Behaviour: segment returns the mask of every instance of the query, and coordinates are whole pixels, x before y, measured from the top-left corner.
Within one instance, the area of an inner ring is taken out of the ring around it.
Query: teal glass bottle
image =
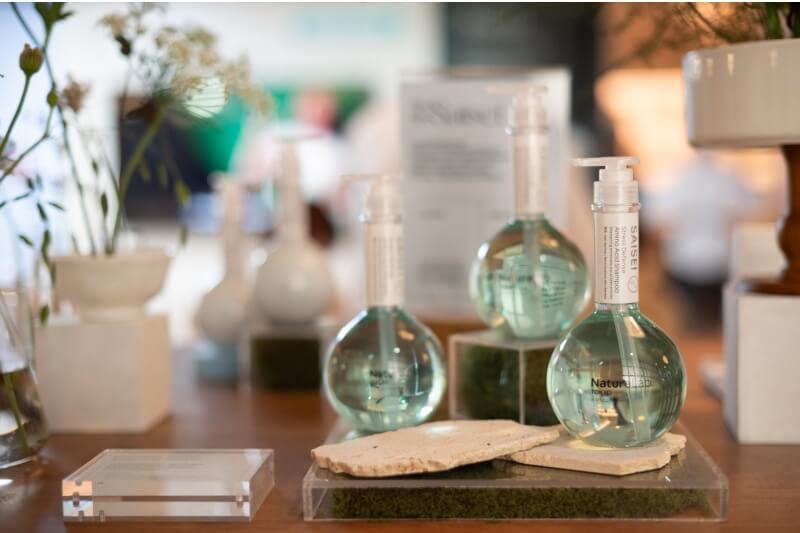
[[[608,165],[595,185],[594,203],[595,235],[596,305],[593,313],[567,333],[555,349],[548,367],[547,382],[548,396],[556,416],[570,433],[590,444],[611,447],[634,447],[653,441],[668,431],[678,417],[686,396],[685,369],[677,347],[667,334],[641,312],[638,305],[639,250],[638,239],[638,187],[628,166],[636,162],[635,158],[598,158],[575,161],[582,166]]]
[[[377,176],[372,181],[363,220],[366,224],[366,257],[367,307],[340,331],[326,354],[323,376],[325,394],[332,406],[354,429],[364,432],[381,432],[420,424],[429,418],[442,400],[446,384],[446,377],[441,344],[432,332],[403,308],[402,232],[400,203],[396,180],[388,176]]]
[[[553,226],[545,217],[547,209],[547,189],[548,131],[540,98],[544,88],[533,87],[516,95],[509,109],[509,126],[507,130],[512,140],[515,211],[514,218],[498,233],[480,247],[470,275],[470,296],[480,317],[487,326],[504,330],[516,337],[528,339],[557,339],[578,317],[588,302],[590,287],[585,261],[579,249]]]

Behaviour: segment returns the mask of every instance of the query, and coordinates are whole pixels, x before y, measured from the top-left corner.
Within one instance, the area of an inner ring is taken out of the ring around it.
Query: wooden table
[[[684,339],[678,343],[683,349],[690,377],[689,393],[682,420],[729,477],[730,489],[729,520],[723,523],[561,522],[467,522],[305,523],[302,519],[301,481],[310,463],[309,449],[322,442],[336,418],[321,396],[315,393],[249,393],[229,388],[198,384],[194,380],[187,355],[176,355],[174,374],[174,415],[144,435],[59,435],[51,437],[44,451],[43,464],[0,471],[0,479],[13,479],[12,483],[0,489],[0,533],[44,531],[64,531],[65,527],[60,517],[60,480],[105,448],[239,448],[248,447],[273,448],[276,453],[276,486],[251,523],[146,523],[77,524],[68,526],[68,531],[178,532],[199,530],[211,532],[267,531],[280,533],[298,531],[365,531],[398,532],[414,529],[417,533],[487,531],[577,531],[622,533],[628,531],[800,531],[800,446],[739,446],[732,440],[722,421],[719,403],[701,388],[696,370],[698,358],[709,353],[719,353],[719,342]]]

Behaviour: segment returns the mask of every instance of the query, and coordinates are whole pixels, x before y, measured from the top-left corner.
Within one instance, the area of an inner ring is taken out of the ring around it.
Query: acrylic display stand
[[[524,424],[541,425],[559,424],[552,410],[546,392],[546,369],[557,340],[547,341],[530,341],[514,339],[505,339],[496,330],[482,330],[473,332],[455,334],[449,337],[449,416],[454,419],[512,419]]]
[[[727,514],[728,484],[726,477],[698,443],[678,424],[672,431],[688,435],[687,445],[668,465],[658,470],[620,477],[530,466],[503,460],[498,460],[461,467],[447,472],[387,478],[357,478],[323,469],[313,463],[303,480],[303,508],[305,521],[472,519],[487,520],[580,519],[713,521],[725,520]],[[353,435],[341,420],[335,427],[327,442],[338,442]]]
[[[53,317],[47,327],[37,328],[35,358],[39,390],[50,429],[54,432],[139,432],[147,430],[167,416],[171,410],[170,367],[170,348],[166,316],[146,315],[139,318],[109,322],[83,322],[73,316]]]
[[[800,358],[798,352],[800,341],[800,296],[761,294],[748,291],[739,284],[731,283],[724,289],[724,331],[725,377],[723,396],[723,412],[727,425],[740,443],[800,444],[800,411],[794,408],[797,388],[797,377],[800,373]]]
[[[274,462],[272,450],[245,449],[239,450],[154,450],[106,450],[62,481],[62,505],[64,521],[102,522],[120,520],[209,521],[250,521],[274,486]]]
[[[306,325],[270,325],[252,327],[246,337],[244,355],[244,362],[253,388],[263,390],[315,390],[320,388],[322,361],[325,349],[336,333],[333,323],[327,320],[321,320],[315,323]]]
[[[241,342],[224,342],[205,339],[197,342],[192,348],[192,355],[196,373],[203,380],[216,383],[235,383],[239,376],[239,351]]]

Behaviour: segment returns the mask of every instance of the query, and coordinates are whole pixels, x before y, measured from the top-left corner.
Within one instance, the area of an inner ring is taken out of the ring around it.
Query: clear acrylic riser
[[[146,521],[250,521],[274,486],[274,455],[272,450],[247,449],[233,450],[110,449],[104,451],[62,481],[62,514],[65,522]]]
[[[449,381],[449,416],[453,419],[512,419],[524,424],[544,426],[559,424],[547,397],[546,386],[546,373],[548,364],[558,339],[536,341],[506,338],[496,330],[482,330],[451,335],[449,339],[448,375]]]
[[[321,384],[322,368],[325,350],[338,331],[338,323],[327,316],[313,323],[296,325],[266,324],[259,324],[249,327],[243,341],[241,366],[244,377],[254,389],[283,391],[300,390],[318,390]]]
[[[313,463],[303,480],[303,508],[305,521],[393,520],[469,519],[484,520],[617,520],[722,521],[727,515],[728,485],[727,478],[698,443],[682,426],[676,425],[672,431],[688,436],[686,448],[667,465],[659,470],[619,477],[524,465],[504,460],[497,460],[458,468],[448,472],[385,478],[357,478],[323,469]],[[355,436],[340,419],[326,442],[338,442]]]

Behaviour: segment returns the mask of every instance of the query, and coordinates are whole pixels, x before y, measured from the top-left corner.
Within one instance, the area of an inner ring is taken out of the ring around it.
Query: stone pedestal
[[[800,444],[800,411],[796,407],[797,380],[800,375],[800,296],[784,296],[747,292],[740,286],[729,284],[724,291],[724,346],[726,370],[723,399],[723,410],[726,423],[739,442],[751,443]]]
[[[171,409],[170,370],[170,349],[167,320],[163,315],[150,315],[125,320],[93,323],[82,322],[76,317],[54,317],[47,326],[38,330],[36,336],[35,360],[40,394],[51,431],[55,433],[64,432],[141,432],[149,429],[168,415]]]

